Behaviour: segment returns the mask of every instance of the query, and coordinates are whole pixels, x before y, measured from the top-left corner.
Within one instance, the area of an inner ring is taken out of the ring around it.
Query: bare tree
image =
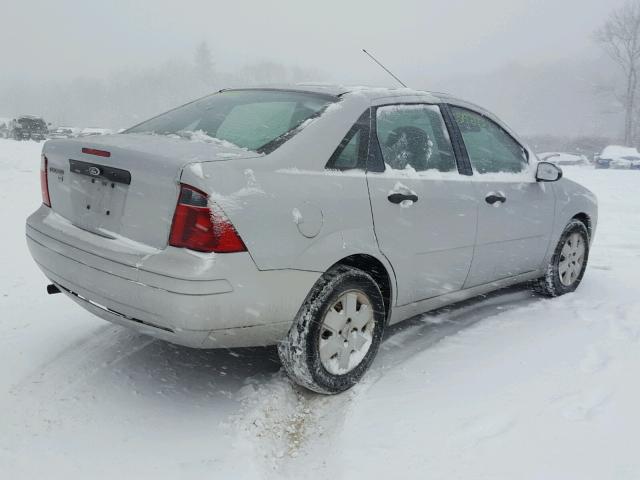
[[[625,112],[625,129],[624,136],[626,145],[632,145],[635,130],[634,126],[638,85],[640,70],[640,0],[632,0],[618,9],[613,11],[605,23],[596,33],[596,39],[602,46],[609,56],[620,66],[624,73],[626,84],[625,92],[622,98]]]

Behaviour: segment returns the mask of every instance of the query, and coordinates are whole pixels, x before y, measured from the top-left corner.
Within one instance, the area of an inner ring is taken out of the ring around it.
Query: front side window
[[[228,142],[249,150],[270,152],[281,144],[307,120],[318,115],[331,103],[338,100],[334,97],[312,93],[268,90],[239,90],[235,91],[224,91],[204,98],[178,108],[142,123],[123,133],[148,133],[162,135],[175,135],[190,138],[196,133]]]
[[[473,170],[479,174],[505,172],[510,173],[517,173],[525,170],[528,163],[526,152],[508,133],[494,122],[483,116],[468,109],[457,107],[452,107],[452,112],[461,132]]]
[[[394,105],[378,107],[376,114],[376,131],[384,162],[389,168],[397,170],[413,169],[419,171],[436,170],[442,172],[447,172],[456,170],[455,158],[450,139],[442,115],[437,105]]]

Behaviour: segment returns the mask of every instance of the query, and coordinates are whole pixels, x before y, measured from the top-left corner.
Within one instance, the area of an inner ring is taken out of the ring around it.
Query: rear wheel
[[[574,291],[580,283],[587,265],[589,250],[589,238],[587,229],[583,222],[574,219],[565,228],[547,268],[545,276],[537,281],[536,290],[545,295],[553,297]]]
[[[361,270],[344,266],[340,266],[326,273],[313,288],[297,316],[287,336],[278,346],[279,356],[286,371],[293,381],[313,391],[328,394],[339,393],[353,386],[365,373],[376,354],[381,341],[385,322],[385,309],[382,295],[378,286],[371,276]]]

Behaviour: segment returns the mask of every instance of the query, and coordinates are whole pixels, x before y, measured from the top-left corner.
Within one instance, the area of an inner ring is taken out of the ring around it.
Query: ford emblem
[[[89,167],[88,172],[91,176],[96,176],[100,175],[100,169],[94,166],[90,166],[92,167]]]

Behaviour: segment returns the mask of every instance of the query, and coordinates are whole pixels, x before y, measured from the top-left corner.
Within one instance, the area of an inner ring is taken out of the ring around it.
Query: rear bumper
[[[286,334],[297,311],[320,273],[292,270],[259,271],[248,253],[230,254],[199,254],[171,247],[149,254],[135,256],[131,252],[114,260],[109,250],[96,248],[95,235],[61,221],[45,206],[28,218],[26,232],[28,246],[34,259],[45,275],[73,300],[89,311],[104,319],[177,344],[200,348],[235,347],[274,344]]]

